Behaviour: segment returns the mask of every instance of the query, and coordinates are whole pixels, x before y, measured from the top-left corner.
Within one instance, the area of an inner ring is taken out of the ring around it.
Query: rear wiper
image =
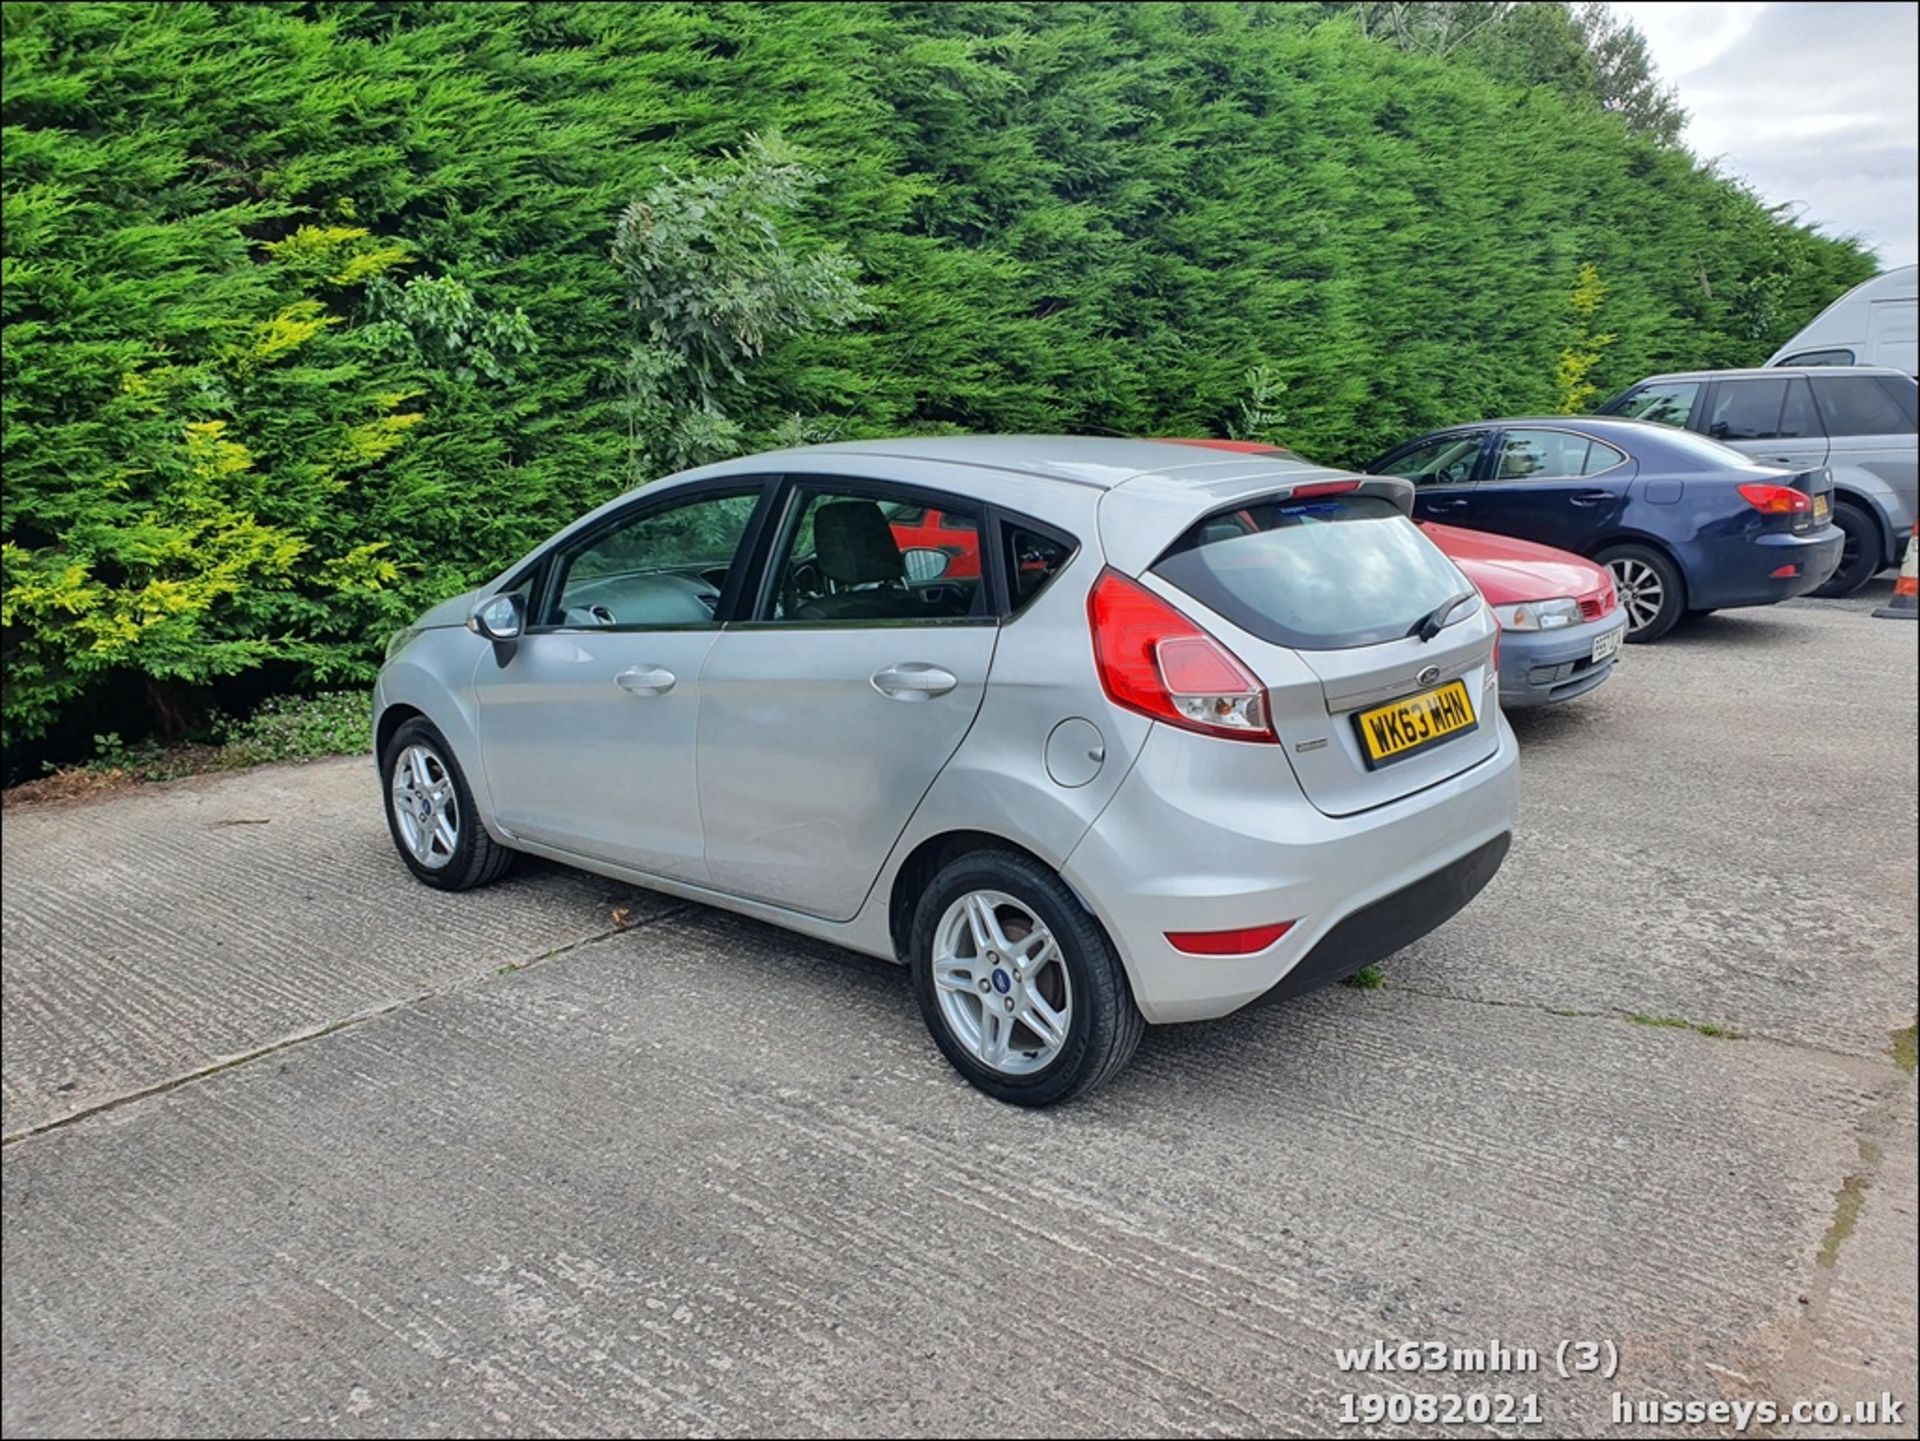
[[[1465,602],[1475,598],[1477,591],[1470,590],[1456,595],[1441,603],[1409,628],[1405,635],[1410,637],[1416,635],[1424,642],[1431,642],[1438,634],[1452,611]]]

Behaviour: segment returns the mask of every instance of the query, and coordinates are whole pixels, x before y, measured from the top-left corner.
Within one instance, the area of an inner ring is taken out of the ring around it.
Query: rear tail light
[[[1272,945],[1292,928],[1294,922],[1287,921],[1268,925],[1223,931],[1166,933],[1167,940],[1175,949],[1187,954],[1211,956],[1241,956],[1254,954]]]
[[[1096,665],[1104,691],[1118,705],[1192,731],[1232,739],[1271,742],[1277,740],[1267,715],[1264,687],[1231,652],[1175,608],[1135,582],[1110,569],[1103,572],[1089,597],[1089,614]]]
[[[1775,515],[1791,515],[1811,511],[1813,502],[1811,496],[1792,487],[1769,483],[1754,482],[1738,485],[1739,492],[1746,501],[1764,514]]]
[[[1358,490],[1360,485],[1358,480],[1318,482],[1295,486],[1292,490],[1289,498],[1295,500],[1329,495],[1350,493]]]

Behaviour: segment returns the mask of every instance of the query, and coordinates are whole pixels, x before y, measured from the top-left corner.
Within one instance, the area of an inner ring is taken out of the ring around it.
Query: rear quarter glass
[[[1303,650],[1343,649],[1401,639],[1441,603],[1472,589],[1453,565],[1391,501],[1371,496],[1337,496],[1298,501],[1280,498],[1243,502],[1195,521],[1151,567],[1152,572],[1246,632],[1268,642]]]

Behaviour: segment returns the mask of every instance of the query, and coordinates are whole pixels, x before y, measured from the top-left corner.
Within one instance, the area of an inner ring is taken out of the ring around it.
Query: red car
[[[933,550],[943,553],[948,559],[940,577],[955,579],[978,578],[981,574],[978,529],[973,517],[948,514],[916,505],[898,504],[891,508],[888,519],[896,544],[905,552],[912,550]]]
[[[1513,537],[1421,521],[1420,528],[1479,591],[1500,619],[1502,631],[1498,653],[1501,705],[1507,709],[1529,708],[1572,699],[1598,687],[1611,672],[1627,629],[1628,617],[1619,604],[1610,572],[1576,555]],[[1257,442],[1166,438],[1176,443],[1236,452],[1277,454],[1297,459],[1295,452]]]
[[[1507,709],[1527,708],[1572,699],[1599,686],[1611,672],[1627,629],[1628,615],[1618,604],[1613,578],[1606,569],[1570,553],[1510,537],[1421,521],[1420,528],[1449,557],[1494,609],[1503,627],[1498,655],[1501,705]]]

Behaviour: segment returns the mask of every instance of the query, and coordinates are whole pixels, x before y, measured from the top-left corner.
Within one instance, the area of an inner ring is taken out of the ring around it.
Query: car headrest
[[[833,501],[819,506],[814,515],[814,534],[817,556],[823,575],[838,585],[852,585],[903,579],[906,570],[899,546],[879,504],[870,500]]]

